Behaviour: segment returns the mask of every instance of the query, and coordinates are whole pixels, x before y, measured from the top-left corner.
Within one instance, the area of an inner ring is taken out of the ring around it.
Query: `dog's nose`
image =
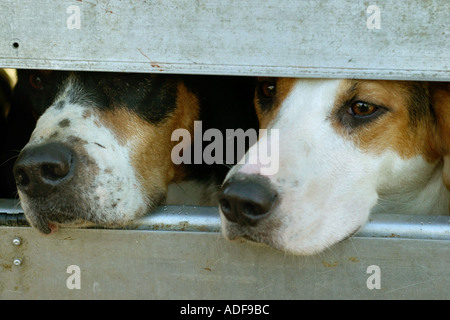
[[[269,214],[272,207],[279,194],[273,188],[267,178],[257,175],[239,175],[229,179],[222,187],[219,199],[219,204],[222,212],[229,221],[236,222],[241,225],[254,226],[261,219]]]
[[[18,189],[23,192],[32,197],[38,197],[47,195],[53,192],[65,182],[71,179],[73,175],[73,168],[75,156],[75,152],[64,144],[60,143],[48,143],[43,145],[26,148],[21,152],[13,168],[13,172]]]

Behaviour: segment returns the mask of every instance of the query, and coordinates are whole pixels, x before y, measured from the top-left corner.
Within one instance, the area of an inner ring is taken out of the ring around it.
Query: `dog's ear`
[[[443,158],[444,163],[443,170],[443,180],[446,187],[450,190],[450,83],[437,83],[431,83],[431,95],[432,103],[436,117],[437,123],[437,129],[436,136],[438,149]]]

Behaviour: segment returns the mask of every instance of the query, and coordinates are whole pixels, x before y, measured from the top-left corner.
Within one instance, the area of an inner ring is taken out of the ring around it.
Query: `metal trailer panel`
[[[45,237],[28,227],[2,227],[0,235],[1,246],[0,265],[0,299],[7,299],[339,299],[450,299],[449,252],[449,241],[354,237],[341,243],[319,255],[308,257],[295,257],[258,245],[228,242],[218,233],[118,230],[62,230],[53,236]],[[79,267],[80,289],[70,289],[68,282],[72,274],[69,267],[74,265]],[[374,266],[379,268],[380,288],[369,289]],[[17,247],[11,242],[18,236],[23,243]],[[21,265],[14,265],[14,259],[21,259]]]
[[[217,208],[201,207],[161,207],[126,230],[86,229],[63,229],[51,236],[43,236],[30,227],[0,227],[0,299],[373,299],[450,299],[450,277],[447,270],[450,260],[450,217],[440,216],[390,215],[373,215],[368,223],[357,234],[318,255],[305,257],[288,255],[265,246],[244,241],[226,241],[220,233],[220,223]],[[11,205],[10,201],[3,201],[2,213],[17,217],[21,211]],[[79,289],[71,289],[72,265],[79,268]],[[372,288],[376,282],[380,287]]]
[[[378,0],[375,6],[366,1],[342,0],[338,1],[282,0],[201,0],[195,1],[173,0],[135,1],[127,0],[55,1],[45,0],[5,0],[0,3],[0,65],[12,68],[31,68],[72,70],[251,75],[308,77],[431,80],[450,80],[450,33],[449,22],[450,2],[446,0],[412,0],[408,1]]]
[[[129,0],[57,1],[0,1],[0,67],[73,70],[254,75],[340,78],[349,77],[379,79],[441,80],[450,81],[449,62],[450,49],[448,16],[450,3],[445,0],[399,2],[392,0],[380,0],[376,3],[379,14],[379,29],[369,23],[376,13],[367,1],[274,1],[241,0],[227,1],[207,0],[191,1],[175,0],[133,1]],[[21,208],[0,202],[0,242],[0,299],[29,299],[112,299],[290,299],[313,298],[344,299],[448,299],[450,295],[448,270],[450,237],[448,217],[384,215],[372,216],[371,221],[354,236],[316,256],[298,257],[248,242],[228,242],[221,236],[217,208],[162,207],[127,230],[65,229],[50,237],[41,236],[33,228],[13,226],[24,223]],[[70,289],[71,266],[79,266],[80,289]],[[376,281],[381,287],[369,289]]]

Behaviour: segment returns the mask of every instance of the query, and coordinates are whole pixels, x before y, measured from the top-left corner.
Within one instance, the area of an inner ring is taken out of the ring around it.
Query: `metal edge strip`
[[[424,215],[414,215],[394,214],[375,214],[370,216],[369,221],[352,237],[379,238],[394,238],[413,239],[436,240],[450,240],[450,216]],[[218,207],[186,206],[160,206],[150,214],[123,228],[129,230],[149,230],[172,231],[209,232],[220,232],[221,225]],[[0,199],[0,226],[22,226],[28,224],[18,201],[9,199]]]

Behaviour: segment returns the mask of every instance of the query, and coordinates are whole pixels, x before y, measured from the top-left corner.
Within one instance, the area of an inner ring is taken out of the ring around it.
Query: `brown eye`
[[[264,96],[268,98],[272,98],[275,94],[276,88],[274,83],[267,81],[265,81],[260,84],[260,88],[261,92]]]
[[[43,82],[41,77],[35,74],[30,74],[29,77],[29,82],[32,88],[36,90],[43,90],[44,86]]]
[[[358,101],[352,104],[348,111],[351,115],[358,117],[365,117],[369,116],[373,114],[379,109],[377,106],[367,103]]]

